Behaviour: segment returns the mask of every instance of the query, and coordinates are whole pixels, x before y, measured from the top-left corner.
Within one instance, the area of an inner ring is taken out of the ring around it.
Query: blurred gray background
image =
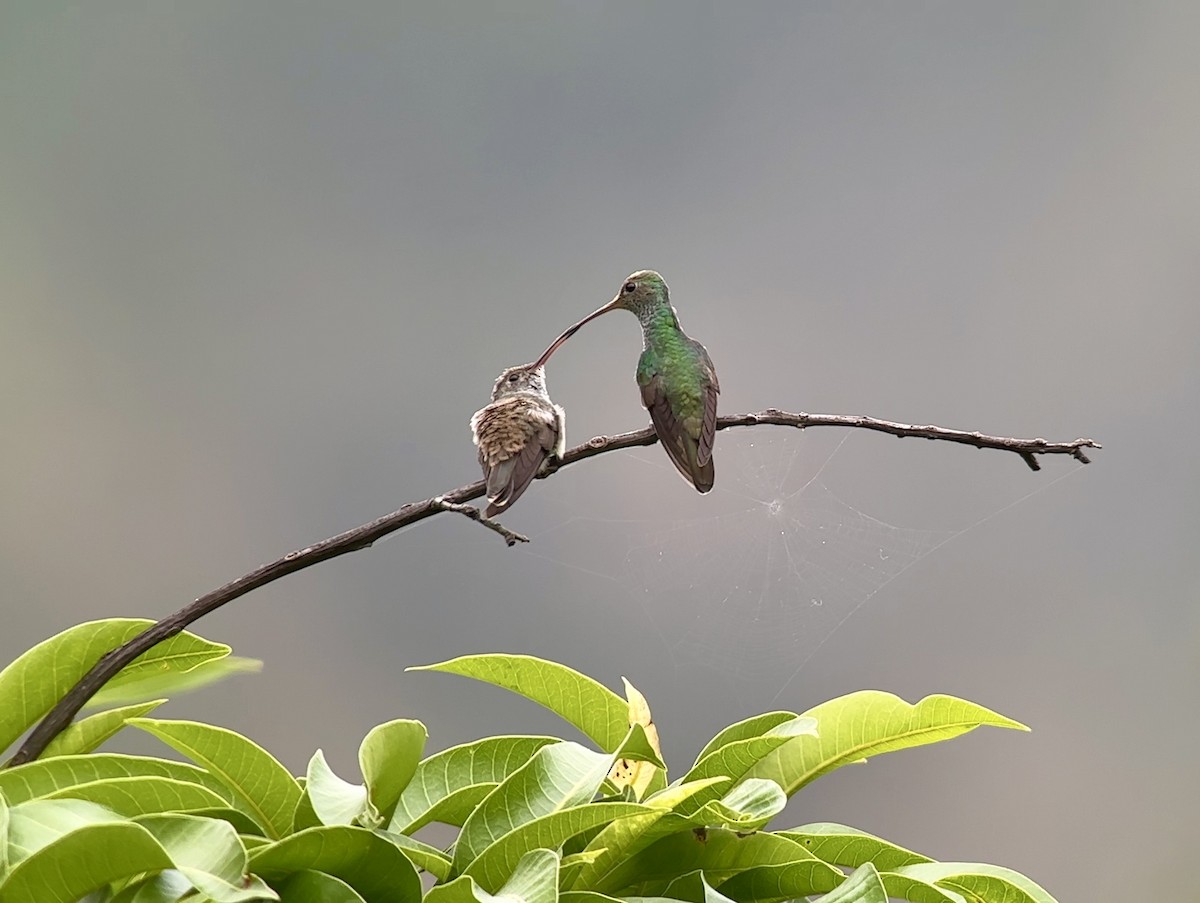
[[[610,298],[627,272],[649,266],[665,274],[685,328],[708,345],[722,379],[724,413],[767,408],[859,414],[1016,435],[1102,441],[1091,466],[1050,458],[1036,475],[1010,454],[868,434],[760,429],[718,436],[716,493],[701,498],[675,476],[659,448],[606,455],[534,485],[506,520],[535,541],[515,550],[459,516],[440,516],[378,546],[275,583],[199,623],[198,630],[266,663],[264,671],[174,701],[162,714],[214,720],[251,735],[299,771],[318,745],[350,777],[360,736],[394,716],[425,720],[433,749],[492,733],[561,730],[538,706],[452,676],[403,673],[404,667],[477,651],[531,652],[565,662],[617,688],[625,674],[649,697],[676,774],[719,726],[769,708],[801,709],[858,688],[962,695],[1031,725],[1033,734],[988,731],[840,771],[802,792],[776,826],[840,820],[942,859],[988,860],[1023,870],[1063,900],[1161,899],[1183,891],[1197,841],[1200,626],[1194,549],[1200,536],[1197,478],[1200,188],[1200,6],[1185,3],[555,4],[54,3],[8,3],[0,15],[0,456],[0,577],[4,590],[3,660],[75,622],[114,615],[160,616],[277,555],[478,477],[467,425],[501,368],[533,358],[563,327]],[[574,441],[645,425],[632,374],[640,347],[634,319],[617,313],[582,331],[554,360],[549,381]],[[902,557],[907,570],[863,580],[870,555]],[[784,503],[783,541],[772,523],[772,500]]]

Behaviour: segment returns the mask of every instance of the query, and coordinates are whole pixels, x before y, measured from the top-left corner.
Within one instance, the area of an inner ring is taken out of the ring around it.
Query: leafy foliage
[[[695,903],[774,903],[808,897],[827,903],[885,903],[890,899],[940,903],[1054,903],[1045,890],[1011,870],[979,863],[941,863],[854,828],[824,823],[767,831],[789,796],[830,771],[877,754],[949,739],[981,726],[1025,729],[1018,723],[965,700],[933,695],[913,705],[887,693],[865,691],[830,700],[802,714],[775,711],[729,726],[704,746],[691,768],[669,784],[649,703],[627,680],[624,697],[564,666],[525,656],[481,654],[418,669],[458,674],[510,689],[554,711],[595,746],[540,736],[493,736],[425,756],[425,726],[402,718],[370,730],[359,749],[360,784],[335,774],[318,749],[301,779],[250,739],[214,725],[146,717],[163,699],[110,709],[79,721],[35,762],[0,771],[0,903],[253,903],[493,903],[606,903],[637,898]],[[0,673],[0,737],[12,744],[90,662],[143,624],[122,620],[81,625],[44,642]],[[191,671],[218,663],[229,649],[183,633],[117,683],[187,689]],[[151,733],[191,762],[92,752],[126,724]],[[442,849],[416,836],[434,822],[457,830],[453,843]]]

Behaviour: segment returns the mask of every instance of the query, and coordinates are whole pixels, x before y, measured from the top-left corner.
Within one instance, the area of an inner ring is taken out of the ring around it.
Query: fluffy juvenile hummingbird
[[[569,328],[548,348],[537,363],[542,365],[558,347],[590,320],[613,310],[627,310],[637,316],[642,328],[644,349],[639,359],[636,374],[643,404],[648,410],[658,438],[679,472],[701,493],[708,492],[714,485],[713,445],[715,439],[719,382],[713,365],[705,347],[682,332],[676,312],[669,300],[668,286],[657,272],[645,270],[630,274],[613,300]]]
[[[562,408],[551,401],[546,388],[544,366],[539,362],[509,368],[503,371],[494,384],[490,403],[472,416],[470,423],[485,481],[488,504],[484,515],[489,518],[507,509],[521,496],[549,456],[561,457],[565,446],[565,414]]]

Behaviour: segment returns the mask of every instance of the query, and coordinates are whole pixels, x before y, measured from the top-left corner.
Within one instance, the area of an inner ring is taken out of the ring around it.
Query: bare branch
[[[382,537],[444,511],[453,511],[466,515],[503,536],[510,546],[528,539],[483,516],[478,510],[464,504],[484,495],[484,482],[476,481],[430,499],[409,504],[392,513],[286,555],[200,597],[172,615],[162,619],[125,644],[105,654],[34,728],[6,768],[36,759],[97,691],[134,659],[215,609],[260,587],[318,563],[368,547]],[[770,408],[761,412],[718,417],[717,429],[766,425],[800,428],[831,426],[868,429],[897,436],[942,440],[1013,452],[1035,471],[1040,469],[1037,455],[1068,455],[1084,464],[1091,463],[1084,449],[1102,447],[1092,440],[1082,438],[1067,442],[1001,437],[928,425],[918,426],[862,416],[792,413]],[[658,440],[651,426],[640,430],[594,438],[567,451],[559,462],[550,461],[538,478],[545,478],[560,468],[611,451],[655,444]]]
[[[973,432],[949,429],[933,425],[914,425],[883,420],[861,415],[838,415],[790,413],[773,408],[754,414],[726,416],[718,419],[718,428],[767,424],[790,426],[800,429],[817,426],[835,426],[867,429],[890,434],[901,438],[912,437],[948,441],[971,445],[977,448],[1004,450],[1018,454],[1033,471],[1041,470],[1036,456],[1046,454],[1067,454],[1084,464],[1091,463],[1083,449],[1103,447],[1091,439],[1081,438],[1068,442],[1049,442],[1042,438],[1024,439],[986,435],[977,431]]]

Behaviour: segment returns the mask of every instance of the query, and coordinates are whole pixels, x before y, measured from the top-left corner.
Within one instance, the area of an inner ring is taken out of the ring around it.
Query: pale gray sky
[[[493,732],[558,730],[538,708],[444,675],[403,675],[403,667],[476,651],[530,652],[558,659],[617,687],[623,673],[648,695],[676,770],[723,724],[768,708],[802,709],[855,688],[962,695],[1032,725],[1033,734],[986,732],[842,771],[805,790],[778,825],[839,820],[942,859],[981,859],[1020,868],[1064,900],[1161,899],[1180,892],[1197,843],[1200,625],[1194,550],[1200,542],[1200,488],[1193,468],[1200,386],[1197,238],[1200,232],[1199,6],[1182,3],[512,4],[508,5],[240,3],[10,3],[0,15],[0,411],[0,573],[7,596],[2,660],[80,619],[161,614],[279,554],[477,477],[467,423],[501,368],[533,358],[565,325],[609,299],[628,271],[651,266],[665,274],[685,328],[707,344],[722,379],[724,413],[774,406],[1105,443],[1090,468],[1052,459],[1035,475],[1011,455],[863,434],[722,433],[717,442],[717,492],[700,498],[671,472],[660,449],[605,456],[533,486],[506,520],[536,541],[517,551],[452,515],[244,598],[197,627],[267,664],[263,673],[175,701],[163,714],[211,719],[250,734],[298,770],[318,745],[347,773],[361,734],[389,717],[421,717],[437,748]],[[634,320],[621,313],[591,325],[557,355],[548,378],[574,441],[645,424],[632,375],[639,348]],[[896,579],[860,577],[871,545],[915,563]],[[834,452],[815,484],[784,506],[788,546],[777,545],[766,508],[810,479]],[[710,664],[760,641],[771,653],[763,667]]]

